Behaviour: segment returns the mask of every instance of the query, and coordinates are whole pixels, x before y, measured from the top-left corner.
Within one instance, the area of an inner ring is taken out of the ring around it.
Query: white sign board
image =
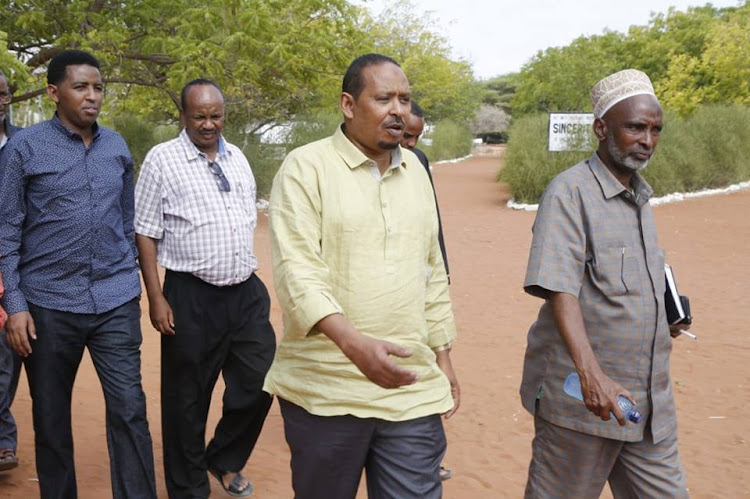
[[[588,150],[590,147],[587,139],[590,130],[594,121],[594,117],[592,113],[550,113],[549,118],[549,132],[548,151]]]

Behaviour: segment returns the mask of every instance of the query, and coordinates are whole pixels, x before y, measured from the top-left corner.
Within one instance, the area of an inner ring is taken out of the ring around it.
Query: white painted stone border
[[[449,164],[461,162],[471,158],[474,157],[474,154],[469,154],[469,155],[459,158],[452,159],[448,160],[443,160],[433,163],[433,165],[436,165]]]
[[[723,188],[711,189],[706,189],[694,192],[684,193],[674,193],[666,195],[662,197],[654,198],[650,199],[650,204],[654,206],[679,202],[689,199],[724,194],[728,194],[750,189],[750,181],[746,181]],[[512,199],[507,202],[507,207],[514,210],[531,211],[538,211],[538,204],[527,204],[517,203]]]

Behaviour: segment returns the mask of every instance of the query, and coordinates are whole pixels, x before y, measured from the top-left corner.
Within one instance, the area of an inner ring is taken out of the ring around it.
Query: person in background
[[[17,450],[17,428],[15,420],[10,410],[16,390],[22,362],[17,353],[12,349],[7,341],[4,330],[6,315],[0,307],[0,471],[6,471],[16,468],[19,462],[16,454]],[[0,70],[0,156],[8,141],[20,128],[15,126],[11,123],[8,115],[12,96],[7,79],[4,73]],[[2,283],[0,274],[0,297],[2,294]]]
[[[30,387],[35,437],[36,465],[42,498],[77,497],[71,421],[71,398],[75,377],[84,351],[87,347],[104,391],[112,492],[114,497],[156,498],[152,444],[146,413],[146,400],[141,384],[140,285],[134,227],[134,165],[123,137],[97,123],[103,99],[104,88],[97,59],[85,51],[63,50],[48,63],[47,94],[57,106],[52,119],[15,133],[0,156],[0,270],[7,286],[1,303],[10,317],[5,328],[9,344],[24,360]]]
[[[600,145],[592,156],[553,178],[543,195],[535,221],[524,290],[546,300],[529,332],[520,391],[523,406],[534,415],[535,434],[526,490],[526,498],[564,497],[598,498],[607,481],[615,498],[656,497],[687,498],[686,480],[678,456],[676,415],[669,368],[672,341],[664,307],[665,280],[664,251],[660,248],[649,200],[653,192],[640,173],[654,154],[663,126],[662,111],[648,75],[630,68],[600,80],[590,91],[595,118],[593,128]],[[621,395],[631,400],[644,417],[641,423],[627,423],[615,399]],[[573,371],[579,374],[585,404],[563,393],[563,380]],[[610,412],[618,419],[610,422]]]
[[[437,201],[437,197],[431,173],[431,168],[427,156],[417,145],[424,130],[425,126],[424,112],[415,100],[411,100],[411,111],[405,120],[404,132],[401,142],[401,146],[413,152],[423,165],[429,177],[436,199],[436,208],[438,219],[438,238],[448,280],[450,285],[450,275],[448,262],[444,239],[439,207]],[[442,480],[448,480],[452,475],[452,471],[442,464],[440,470],[440,476]]]

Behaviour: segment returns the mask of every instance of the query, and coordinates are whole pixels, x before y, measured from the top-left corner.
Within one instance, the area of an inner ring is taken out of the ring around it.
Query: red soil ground
[[[494,180],[503,160],[496,154],[435,167],[434,176],[441,208],[452,273],[451,291],[460,337],[452,355],[463,393],[461,409],[446,425],[449,443],[446,461],[455,476],[445,483],[444,497],[464,499],[522,497],[533,434],[531,417],[522,409],[517,395],[527,331],[541,303],[523,293],[522,286],[534,213],[512,211],[505,207],[509,191]],[[750,399],[750,356],[747,295],[750,278],[750,191],[707,198],[654,208],[661,242],[677,272],[681,291],[690,296],[695,319],[693,329],[700,340],[675,339],[672,367],[680,427],[680,449],[692,497],[750,497],[750,467],[749,420],[744,410]],[[76,382],[73,410],[78,485],[80,498],[111,498],[102,393],[89,358],[85,356]],[[257,498],[291,498],[289,458],[278,407],[274,404],[256,449],[244,471],[255,484]],[[29,391],[24,377],[13,409],[19,424],[19,469],[0,474],[0,497],[21,498],[37,497]],[[143,375],[155,452],[159,497],[166,497],[161,462],[161,432],[159,390],[159,336],[151,327],[143,300]],[[261,264],[260,277],[272,288],[267,220],[262,215],[255,245]],[[220,382],[210,416],[209,428],[219,419]],[[277,331],[281,332],[281,313],[274,303],[272,319]],[[225,497],[216,483],[212,482],[214,497]]]

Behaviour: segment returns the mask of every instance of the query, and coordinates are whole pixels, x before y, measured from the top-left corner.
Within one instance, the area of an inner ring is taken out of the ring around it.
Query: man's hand
[[[366,377],[376,384],[384,388],[396,388],[416,382],[417,376],[415,372],[399,366],[389,357],[392,355],[403,358],[409,358],[413,353],[407,349],[386,341],[377,340],[357,332],[357,337],[352,337],[341,346],[343,352],[357,367]]]
[[[617,397],[622,394],[635,405],[636,403],[629,391],[624,388],[607,376],[600,370],[596,369],[584,374],[580,375],[582,393],[587,409],[605,421],[610,420],[610,413],[614,414],[621,426],[627,424],[624,416],[617,403]]]
[[[453,369],[450,357],[450,349],[447,350],[443,350],[436,353],[438,367],[440,368],[449,380],[451,388],[451,394],[454,401],[454,407],[443,416],[447,419],[454,415],[460,406],[460,389],[456,374]]]
[[[162,334],[167,335],[175,335],[174,324],[174,319],[173,312],[169,304],[163,294],[159,292],[149,297],[149,314],[153,327]]]
[[[332,314],[319,321],[316,325],[317,330],[329,337],[369,380],[384,388],[396,388],[414,383],[417,379],[416,373],[397,365],[390,357],[392,355],[403,358],[411,357],[412,352],[404,348],[389,342],[375,339],[367,336],[356,330],[342,314]]]
[[[10,316],[6,325],[6,334],[9,345],[22,357],[26,357],[32,353],[30,338],[36,340],[36,331],[33,319],[28,311],[21,311]]]

